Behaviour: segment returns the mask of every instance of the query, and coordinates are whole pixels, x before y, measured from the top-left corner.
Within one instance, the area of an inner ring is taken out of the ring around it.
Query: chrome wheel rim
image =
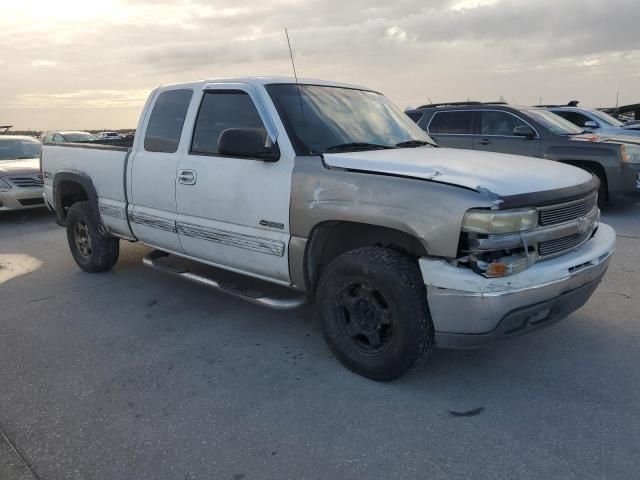
[[[81,255],[87,258],[91,256],[92,250],[91,240],[88,228],[85,222],[79,219],[76,223],[74,230],[74,238],[76,246]]]

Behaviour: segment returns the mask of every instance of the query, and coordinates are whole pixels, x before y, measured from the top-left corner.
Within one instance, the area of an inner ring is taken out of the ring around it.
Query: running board
[[[203,274],[199,274],[189,271],[186,267],[160,261],[175,256],[159,250],[154,250],[143,257],[143,264],[200,284],[259,305],[270,308],[280,310],[289,310],[298,308],[306,304],[309,301],[307,295],[301,295],[296,297],[286,298],[277,298],[267,296],[257,289],[241,286],[234,282],[222,282]]]

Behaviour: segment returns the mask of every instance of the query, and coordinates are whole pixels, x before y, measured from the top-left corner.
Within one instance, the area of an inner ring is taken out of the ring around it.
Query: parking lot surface
[[[640,202],[626,201],[608,206],[602,219],[616,228],[619,241],[610,269],[590,303],[555,326],[475,351],[434,351],[419,368],[394,383],[380,384],[359,377],[340,366],[325,345],[311,306],[292,312],[274,312],[143,267],[140,260],[148,248],[122,242],[120,262],[112,272],[90,275],[78,270],[68,251],[65,233],[45,211],[0,214],[0,255],[28,255],[34,271],[18,274],[0,285],[0,480],[38,479],[418,479],[631,479],[640,476],[640,297]]]

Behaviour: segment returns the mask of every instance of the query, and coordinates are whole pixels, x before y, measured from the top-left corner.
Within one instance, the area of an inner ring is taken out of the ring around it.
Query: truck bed
[[[87,178],[92,184],[96,194],[98,205],[104,226],[115,234],[126,238],[132,236],[126,218],[127,195],[125,183],[125,177],[130,148],[122,146],[85,143],[67,143],[63,144],[45,143],[42,148],[42,168],[46,200],[53,206],[56,198],[54,192],[54,176],[58,180],[66,173],[80,175]]]

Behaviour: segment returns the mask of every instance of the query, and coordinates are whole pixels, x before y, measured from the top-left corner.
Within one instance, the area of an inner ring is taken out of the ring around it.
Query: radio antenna
[[[307,127],[306,116],[305,116],[303,104],[297,74],[293,55],[292,50],[291,44],[287,28],[284,28],[287,40],[289,52],[293,70],[299,101],[302,116],[305,127]]]
[[[298,80],[294,61],[290,39],[287,28],[285,27],[284,29],[287,40],[289,52],[295,79],[296,81],[296,85],[298,84]]]

